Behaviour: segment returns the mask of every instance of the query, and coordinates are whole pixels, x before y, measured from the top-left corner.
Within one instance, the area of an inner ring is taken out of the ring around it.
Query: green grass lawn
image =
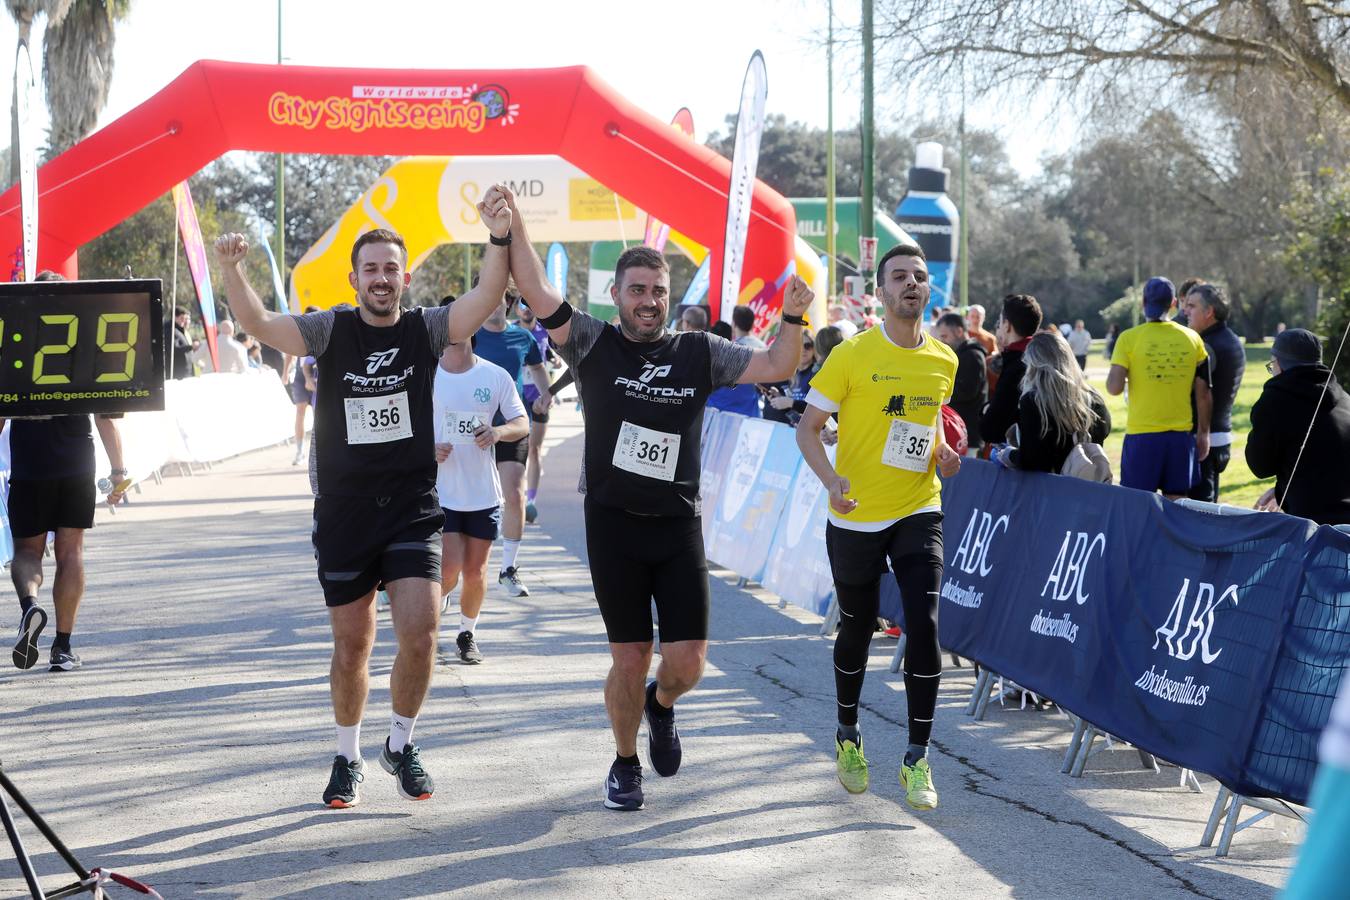
[[[1250,507],[1263,492],[1274,484],[1274,479],[1258,479],[1247,468],[1244,449],[1250,426],[1250,411],[1268,377],[1265,366],[1270,357],[1269,345],[1246,347],[1246,369],[1232,411],[1232,430],[1233,438],[1231,459],[1226,470],[1220,477],[1220,502],[1232,505]],[[1112,417],[1113,429],[1104,448],[1110,458],[1118,481],[1120,470],[1119,461],[1127,420],[1125,396],[1112,397],[1105,392],[1105,380],[1110,365],[1104,356],[1103,343],[1096,341],[1088,363],[1089,381],[1104,397]]]

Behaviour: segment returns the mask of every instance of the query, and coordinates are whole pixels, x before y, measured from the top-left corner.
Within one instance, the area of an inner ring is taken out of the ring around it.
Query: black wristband
[[[805,326],[808,324],[806,319],[800,316],[796,316],[785,313],[781,315],[781,320],[784,322],[800,326]]]
[[[491,244],[498,246],[509,246],[512,242],[512,234],[509,230],[507,234],[504,238],[500,238],[490,233],[489,238]]]
[[[573,309],[568,302],[564,300],[554,312],[547,316],[538,316],[537,319],[546,329],[553,330],[561,327],[569,321],[573,313]]]

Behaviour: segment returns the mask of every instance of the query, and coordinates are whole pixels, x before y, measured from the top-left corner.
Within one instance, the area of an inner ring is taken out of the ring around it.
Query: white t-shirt
[[[453,443],[453,448],[449,458],[438,466],[437,489],[440,505],[444,508],[460,511],[474,511],[500,506],[502,497],[494,450],[477,448],[471,434],[481,424],[490,424],[498,410],[506,422],[524,416],[526,412],[511,376],[501,367],[475,356],[472,367],[464,373],[454,374],[437,365],[433,394],[434,438],[437,443]]]

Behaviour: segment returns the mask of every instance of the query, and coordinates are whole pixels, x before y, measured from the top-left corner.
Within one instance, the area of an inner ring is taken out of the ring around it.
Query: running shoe
[[[868,765],[863,753],[861,737],[856,744],[850,740],[840,741],[837,734],[836,741],[838,779],[850,794],[860,794],[867,790],[869,782]]]
[[[463,663],[473,665],[480,664],[483,658],[476,642],[474,633],[466,630],[459,633],[457,637],[457,645],[460,658]]]
[[[326,806],[333,808],[350,808],[360,803],[358,784],[364,780],[364,761],[359,759],[351,763],[343,755],[337,755],[334,759],[328,785],[323,795],[323,801]]]
[[[938,795],[933,784],[931,771],[927,758],[921,758],[912,766],[901,765],[899,775],[899,782],[906,791],[906,801],[915,810],[929,810],[938,807]]]
[[[668,715],[654,715],[650,710],[655,698],[656,682],[654,681],[647,686],[644,713],[648,729],[649,744],[648,749],[650,762],[658,774],[663,777],[670,777],[678,772],[682,758],[682,747],[676,726],[673,708]]]
[[[303,446],[298,446],[292,461],[291,465],[297,467],[301,465],[304,459],[304,450]]]
[[[642,787],[642,769],[640,765],[627,765],[616,760],[612,765],[605,783],[604,806],[610,809],[620,811],[636,811],[644,808],[644,799]]]
[[[445,594],[442,599],[441,610],[441,615],[444,616],[450,607],[453,594],[453,590],[452,592]]]
[[[499,573],[499,585],[505,585],[509,594],[513,596],[529,596],[530,593],[527,587],[523,584],[518,576],[517,567],[513,566],[504,570]]]
[[[53,648],[51,652],[49,671],[72,671],[82,667],[82,659],[70,649],[61,649]]]
[[[378,590],[376,600],[376,606],[377,612],[387,612],[390,608],[390,601],[388,593],[384,590]]]
[[[398,753],[391,751],[386,740],[379,761],[385,771],[395,776],[399,794],[406,799],[417,801],[430,799],[434,790],[434,781],[421,764],[419,748],[414,744],[405,745],[402,752]]]
[[[40,607],[33,605],[22,616],[17,638],[13,651],[13,662],[18,669],[25,670],[34,666],[39,656],[38,639],[47,622],[47,615]]]
[[[536,504],[532,501],[527,502],[525,513],[525,521],[530,524],[535,523],[538,516]]]

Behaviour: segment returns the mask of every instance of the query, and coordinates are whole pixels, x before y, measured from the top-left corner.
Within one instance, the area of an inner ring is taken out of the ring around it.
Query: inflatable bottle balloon
[[[950,172],[942,166],[942,145],[934,142],[923,142],[916,146],[915,164],[909,171],[907,192],[896,209],[895,218],[900,227],[916,241],[925,253],[932,287],[929,308],[954,305],[954,275],[958,249],[959,211],[946,194]],[[924,313],[924,321],[928,319],[928,309]]]

